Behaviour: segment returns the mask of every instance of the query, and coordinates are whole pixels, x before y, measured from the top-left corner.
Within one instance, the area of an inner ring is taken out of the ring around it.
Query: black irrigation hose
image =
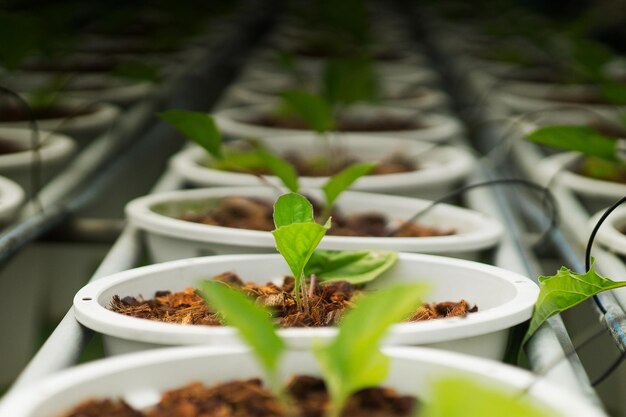
[[[515,178],[504,178],[502,179],[497,179],[476,183],[466,185],[455,190],[434,201],[423,209],[386,234],[387,237],[395,235],[410,224],[414,223],[417,219],[431,210],[440,203],[444,202],[453,197],[459,196],[472,189],[497,185],[509,184],[520,185],[536,191],[540,191],[545,197],[544,201],[548,201],[550,209],[550,223],[548,227],[542,234],[538,242],[542,241],[547,234],[558,224],[558,211],[555,198],[549,189],[531,181]]]

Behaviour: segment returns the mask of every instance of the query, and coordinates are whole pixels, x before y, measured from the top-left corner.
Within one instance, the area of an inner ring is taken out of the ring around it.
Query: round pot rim
[[[547,178],[551,178],[556,174],[558,183],[576,192],[584,195],[615,198],[623,197],[626,193],[626,184],[621,184],[614,182],[591,178],[578,174],[563,167],[573,162],[580,154],[573,152],[563,152],[551,156],[544,159],[539,166],[540,171],[544,172]]]
[[[39,132],[40,140],[44,140],[39,151],[43,163],[55,161],[61,159],[74,152],[76,145],[74,141],[69,137],[63,134],[55,133],[43,130]],[[34,152],[29,149],[4,155],[0,155],[0,169],[6,169],[27,166],[32,163]],[[0,135],[4,139],[14,142],[19,142],[31,139],[32,132],[30,129],[22,128],[12,128],[0,126]]]
[[[414,141],[406,138],[370,136],[357,134],[340,134],[334,136],[340,139],[350,140],[350,147],[357,147],[361,144],[365,145],[380,144],[388,147],[393,146],[410,148],[418,154],[411,159],[418,160],[420,156],[429,152],[433,155],[439,155],[445,162],[437,160],[438,164],[407,172],[381,175],[368,175],[361,178],[354,183],[351,189],[363,191],[405,189],[416,190],[418,186],[427,187],[461,179],[470,173],[475,159],[465,150],[457,147],[436,145],[432,143]],[[206,151],[193,144],[172,157],[170,161],[172,168],[187,180],[198,185],[227,185],[250,186],[260,183],[258,178],[250,174],[226,171],[212,168],[200,163],[208,157]],[[298,149],[298,141],[315,140],[315,135],[309,134],[300,134],[269,138],[263,137],[259,139],[269,144],[281,145],[283,149]],[[301,177],[302,186],[307,188],[320,187],[327,181],[329,177]],[[282,184],[277,177],[268,174],[267,179],[274,184]]]
[[[14,211],[25,200],[25,192],[18,184],[11,180],[0,175],[0,216],[4,216]]]
[[[250,349],[242,347],[201,346],[168,348],[119,356],[95,361],[68,369],[47,377],[33,385],[18,391],[6,402],[0,405],[0,411],[15,417],[29,417],[46,399],[91,380],[117,373],[129,369],[138,370],[142,368],[175,366],[178,361],[191,359],[205,364],[211,357],[218,361],[220,357],[251,355]],[[574,393],[558,386],[545,378],[538,377],[526,370],[503,363],[435,349],[420,347],[383,347],[383,352],[393,360],[411,360],[455,370],[461,374],[470,375],[489,382],[502,384],[513,389],[522,389],[529,387],[528,392],[537,400],[564,416],[571,415],[590,417],[605,417],[606,415]],[[287,351],[288,355],[309,355],[305,352]]]
[[[444,142],[457,135],[461,134],[462,130],[460,122],[455,118],[444,113],[428,112],[422,112],[418,110],[404,107],[379,105],[380,106],[362,106],[360,107],[376,110],[381,110],[394,113],[411,114],[428,124],[428,127],[423,128],[393,131],[351,131],[341,132],[361,135],[386,137],[410,137],[414,140],[419,141]],[[213,113],[214,118],[219,128],[226,134],[250,137],[294,136],[311,131],[300,129],[287,129],[262,126],[239,120],[241,116],[267,113],[275,109],[273,105],[261,104],[257,105],[239,106],[221,110]]]
[[[151,233],[182,239],[225,244],[242,244],[248,247],[274,248],[274,238],[270,232],[241,229],[201,224],[178,219],[157,213],[151,208],[156,205],[174,201],[219,198],[236,195],[255,195],[273,193],[273,189],[266,187],[218,187],[206,189],[182,190],[154,194],[137,198],[126,205],[126,213],[130,223]],[[499,222],[480,213],[467,209],[442,203],[436,210],[460,216],[479,224],[474,230],[454,235],[413,238],[405,237],[381,238],[371,237],[325,236],[320,244],[320,249],[343,250],[372,247],[403,251],[422,251],[427,250],[431,253],[454,251],[469,251],[487,248],[497,244],[503,233],[503,227]],[[421,208],[429,205],[430,201],[405,197],[348,191],[342,194],[337,206],[348,205],[350,201],[377,198],[390,207],[406,206],[411,205],[415,212]],[[319,190],[311,190],[302,191],[320,197]]]
[[[85,105],[92,106],[95,110],[89,113],[69,118],[54,118],[37,120],[38,127],[42,129],[55,131],[59,129],[63,132],[63,129],[83,129],[90,128],[94,126],[112,122],[120,114],[120,109],[116,106],[106,102],[86,100],[78,98],[65,96],[59,101],[60,105],[80,106]],[[28,121],[18,121],[14,122],[1,122],[0,126],[21,128],[30,126]]]
[[[126,316],[109,310],[99,303],[100,294],[119,284],[137,279],[151,273],[175,271],[195,266],[226,262],[233,264],[239,262],[281,262],[281,255],[223,255],[179,260],[141,267],[114,274],[90,283],[77,292],[74,298],[73,310],[78,321],[90,329],[110,336],[142,342],[160,344],[175,341],[179,344],[198,344],[209,343],[211,337],[236,337],[237,332],[233,327],[197,326],[188,326],[154,321]],[[502,305],[473,313],[465,317],[457,317],[421,322],[395,324],[390,328],[389,337],[419,336],[420,344],[434,343],[454,339],[477,336],[506,329],[530,319],[533,307],[539,292],[537,285],[529,279],[517,273],[492,266],[475,262],[431,255],[400,253],[397,262],[427,263],[448,266],[454,269],[470,269],[487,274],[508,284],[515,290],[515,297]],[[279,328],[278,333],[287,343],[313,339],[334,337],[338,331],[334,328]]]

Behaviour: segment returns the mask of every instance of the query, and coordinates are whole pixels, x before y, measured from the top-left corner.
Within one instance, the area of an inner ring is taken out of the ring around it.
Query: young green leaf
[[[337,281],[347,281],[355,285],[367,283],[375,279],[394,265],[397,259],[397,253],[388,251],[353,251],[339,252],[319,250],[314,252],[305,269],[305,276],[315,275],[326,282]]]
[[[616,141],[601,134],[591,127],[585,126],[547,126],[535,130],[526,137],[531,141],[540,144],[561,149],[577,151],[590,156],[594,156],[613,161],[616,161]]]
[[[301,195],[294,193],[289,193],[279,197],[274,206],[274,222],[277,229],[281,227],[290,225],[294,223],[305,223],[314,222],[314,214],[313,207],[307,199]]]
[[[271,317],[271,313],[264,307],[254,302],[240,291],[232,288],[222,282],[214,281],[202,281],[200,292],[210,307],[220,314],[228,325],[236,327],[240,335],[251,348],[266,371],[273,388],[278,389],[277,373],[281,355],[286,349],[284,342],[276,333]]]
[[[334,120],[331,106],[321,97],[308,91],[298,90],[285,91],[281,94],[282,100],[282,109],[287,115],[296,116],[302,118],[309,127],[319,133],[331,131],[334,127]]]
[[[292,194],[288,194],[280,197],[274,208],[274,223],[279,226],[272,232],[274,237],[277,249],[281,254],[292,271],[295,281],[295,296],[297,304],[301,306],[301,291],[304,280],[304,269],[316,248],[330,226],[330,218],[324,226],[313,222],[311,214],[312,209],[305,206],[303,201],[304,197]],[[311,218],[307,221],[301,221]]]
[[[495,386],[484,385],[471,378],[463,377],[448,377],[437,381],[430,387],[430,396],[420,413],[420,417],[465,417],[469,416],[492,417],[557,417],[554,412],[530,401],[527,397],[504,391]]]
[[[222,136],[212,117],[206,113],[181,110],[170,110],[159,113],[159,117],[172,125],[185,135],[189,139],[198,144],[216,159],[222,159],[223,155],[221,147],[222,143]]]
[[[324,217],[328,216],[332,211],[332,207],[337,198],[356,181],[361,177],[367,174],[375,168],[377,164],[376,162],[367,162],[365,163],[361,163],[353,164],[343,170],[334,176],[322,187],[326,200],[324,213]]]
[[[260,150],[259,155],[267,168],[269,168],[274,175],[279,178],[286,188],[295,193],[299,192],[298,175],[292,164],[266,151]]]
[[[331,409],[335,417],[339,415],[351,394],[359,390],[377,385],[386,378],[390,361],[379,349],[380,342],[391,325],[404,319],[420,305],[427,291],[426,285],[404,284],[373,292],[359,298],[355,307],[348,311],[339,326],[339,333],[331,343],[325,346],[314,346],[314,353],[320,365],[331,399]]]
[[[530,324],[523,342],[524,344],[546,320],[552,316],[568,309],[580,303],[601,292],[626,286],[626,281],[616,282],[602,276],[595,272],[593,261],[591,267],[586,273],[580,274],[572,271],[565,267],[561,267],[557,274],[552,276],[539,276],[540,293],[536,302]]]

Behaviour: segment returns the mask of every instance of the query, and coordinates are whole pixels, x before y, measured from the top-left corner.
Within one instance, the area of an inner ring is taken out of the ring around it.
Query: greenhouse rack
[[[531,368],[537,371],[542,371],[549,367],[548,378],[579,391],[595,404],[599,403],[576,354],[567,354],[574,349],[561,319],[557,316],[539,330],[530,342],[528,352]],[[503,194],[493,189],[480,189],[468,194],[468,206],[493,216],[502,222],[510,232],[492,256],[496,265],[533,277],[539,276],[540,272],[537,262],[529,246],[520,243],[526,241],[527,233],[518,214],[512,209],[512,205],[503,199]],[[77,323],[71,309],[56,329],[14,384],[12,390],[27,386],[45,376],[73,365],[78,361],[79,356],[92,334]],[[96,280],[108,275],[137,266],[141,262],[144,252],[140,233],[132,227],[126,227],[91,280]],[[156,192],[177,189],[184,185],[181,179],[168,170],[161,178],[152,191]],[[134,157],[142,152],[153,143],[149,140],[137,145],[124,158],[120,159],[111,167],[110,172],[132,163]],[[502,174],[484,169],[472,179],[479,181]],[[551,366],[555,358],[568,358],[559,362],[557,366]],[[152,134],[158,141],[164,138],[158,132]],[[76,201],[88,198],[82,194]],[[83,205],[76,202],[72,204]]]
[[[235,16],[229,17],[230,27],[220,26],[219,34],[211,39],[202,53],[164,86],[157,97],[141,102],[125,111],[114,128],[104,134],[78,154],[64,170],[40,192],[39,198],[45,210],[40,211],[35,203],[31,203],[24,208],[21,218],[0,235],[0,263],[6,262],[24,247],[74,215],[79,210],[101,195],[105,188],[119,172],[134,165],[153,149],[172,140],[172,131],[164,124],[155,124],[155,113],[160,109],[176,106],[190,108],[208,108],[217,100],[222,90],[236,71],[247,49],[256,42],[272,23],[272,16],[268,13],[267,2],[252,0],[243,3]],[[76,363],[78,356],[91,336],[76,323],[70,310],[3,399],[9,396],[11,391],[25,382],[33,380]],[[97,271],[95,278],[135,266],[140,258],[141,246],[136,231],[127,227],[120,236],[105,261]],[[166,175],[157,189],[167,189],[178,188],[178,182]]]

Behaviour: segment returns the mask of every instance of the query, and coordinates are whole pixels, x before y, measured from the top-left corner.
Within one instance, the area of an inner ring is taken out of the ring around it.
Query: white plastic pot
[[[78,99],[88,102],[105,102],[120,106],[127,107],[156,93],[158,86],[152,82],[126,80],[114,77],[106,73],[85,73],[71,76],[62,88],[64,97]],[[44,87],[53,83],[58,74],[41,72],[16,72],[3,79],[6,83],[19,91],[27,92]]]
[[[248,187],[236,188],[221,188],[175,191],[141,197],[130,202],[126,208],[126,214],[131,224],[145,231],[148,246],[154,260],[160,262],[197,256],[220,254],[276,253],[274,238],[269,232],[214,226],[181,220],[179,216],[189,209],[201,210],[205,207],[210,207],[223,198],[234,196],[252,197],[275,201],[277,191],[268,187]],[[418,223],[446,230],[455,229],[455,235],[414,238],[391,237],[385,238],[338,236],[325,236],[320,245],[320,249],[337,250],[385,250],[446,255],[467,258],[475,258],[480,250],[492,247],[499,241],[503,231],[499,223],[477,212],[444,204],[440,204],[421,218]],[[396,225],[409,218],[429,205],[430,201],[366,193],[346,192],[338,199],[337,206],[341,212],[347,215],[369,212],[383,213]],[[305,193],[316,198],[322,198],[321,192],[310,190]]]
[[[413,109],[385,106],[355,106],[349,110],[350,117],[361,118],[374,118],[386,115],[403,118],[409,118],[425,125],[423,128],[393,131],[341,132],[372,136],[382,136],[412,139],[419,141],[445,142],[463,133],[461,123],[455,118],[447,115],[432,113],[422,113]],[[214,118],[220,129],[224,134],[234,138],[252,138],[290,136],[301,134],[307,130],[287,129],[262,126],[251,123],[256,117],[275,111],[275,106],[269,105],[254,105],[221,110],[214,113]]]
[[[621,232],[626,228],[626,207],[620,207],[610,214],[609,216],[599,229],[597,236],[597,240],[600,244],[621,255],[626,257],[626,234]],[[592,217],[589,222],[589,230],[592,230],[606,210],[602,210]]]
[[[470,304],[478,306],[479,311],[463,317],[441,319],[424,322],[402,323],[394,325],[385,341],[386,345],[426,345],[496,359],[503,358],[511,328],[529,319],[538,294],[538,288],[531,280],[516,273],[481,263],[429,255],[411,254],[400,254],[397,264],[367,286],[372,289],[381,288],[405,282],[426,283],[432,288],[426,301],[444,301],[466,299]],[[74,311],[78,320],[84,325],[102,334],[107,351],[112,355],[167,345],[207,344],[218,345],[242,344],[234,328],[228,327],[181,325],[134,318],[110,311],[108,307],[114,295],[152,297],[156,291],[165,290],[177,291],[196,286],[201,279],[208,279],[226,271],[236,272],[244,281],[265,283],[290,274],[288,266],[280,255],[224,255],[173,261],[130,270],[95,281],[79,290],[74,299]],[[336,328],[285,328],[278,331],[287,344],[296,349],[309,349],[313,340],[328,340],[336,335]]]
[[[363,176],[351,186],[351,190],[430,198],[440,197],[465,179],[473,169],[474,161],[471,155],[463,149],[447,146],[442,146],[403,139],[340,134],[333,136],[332,141],[338,148],[364,161],[378,161],[397,153],[416,162],[422,168],[415,171],[393,174]],[[253,175],[210,168],[207,164],[212,160],[206,151],[198,147],[193,146],[185,149],[174,156],[171,161],[172,169],[194,186],[256,186],[260,184],[259,178]],[[307,156],[324,155],[325,147],[323,140],[312,134],[294,135],[259,139],[268,149],[278,154],[292,152]],[[305,188],[317,188],[322,186],[329,178],[323,177],[301,177],[301,186]],[[266,176],[267,180],[280,186],[280,181],[275,176]]]
[[[40,129],[66,135],[77,141],[80,147],[84,146],[96,137],[103,133],[112,126],[120,112],[118,108],[112,105],[105,103],[94,103],[82,100],[66,98],[60,101],[60,105],[66,105],[72,108],[79,108],[85,106],[89,106],[94,110],[86,114],[67,118],[41,119],[36,121]],[[25,128],[30,128],[28,121],[21,121],[17,122],[1,122],[0,127]]]
[[[615,105],[607,104],[586,103],[578,101],[585,97],[594,96],[595,94],[593,87],[582,85],[564,86],[558,85],[527,83],[510,83],[506,83],[498,84],[495,88],[497,91],[497,100],[503,105],[507,107],[512,114],[519,114],[549,110],[562,109],[588,109],[610,118],[614,118],[619,111],[620,107]],[[561,99],[555,97],[569,97],[572,99]]]
[[[0,414],[13,417],[59,417],[84,401],[103,398],[121,398],[133,407],[141,408],[153,406],[159,401],[163,392],[182,387],[195,380],[209,386],[230,381],[263,377],[264,373],[251,353],[242,348],[206,347],[188,347],[168,349],[105,359],[64,371],[18,392],[0,407]],[[492,385],[501,390],[508,390],[513,395],[520,395],[527,387],[529,399],[552,409],[554,417],[607,417],[600,409],[592,406],[576,393],[554,385],[544,378],[537,377],[522,369],[485,360],[431,349],[394,347],[384,349],[384,353],[391,358],[389,375],[381,385],[396,389],[401,394],[414,395],[427,403],[431,391],[429,387],[439,379],[453,376],[476,378],[479,383]],[[281,364],[281,380],[286,382],[293,374],[321,376],[318,365],[310,352],[296,351],[286,351]],[[468,409],[468,416],[474,417],[473,410]]]
[[[581,175],[568,169],[578,158],[580,154],[573,152],[566,152],[551,156],[543,160],[538,168],[545,178],[546,182],[555,177],[558,184],[570,190],[583,198],[592,209],[597,210],[613,202],[626,195],[626,184],[622,184],[615,182],[596,179]]]
[[[381,104],[396,107],[406,107],[426,111],[445,110],[449,102],[446,94],[433,88],[406,81],[390,80],[381,85]],[[252,79],[234,84],[229,91],[233,98],[245,105],[252,105],[276,103],[280,102],[280,95],[283,91],[294,88],[294,83],[285,78],[275,77],[263,79]],[[412,97],[398,97],[406,90],[416,94]]]
[[[14,219],[24,200],[25,195],[24,192],[20,186],[14,182],[4,177],[0,177],[0,225],[5,225]]]
[[[32,133],[29,129],[9,128],[0,128],[0,138],[12,143],[25,150],[0,156],[0,174],[14,181],[22,187],[25,191],[30,192],[31,186],[31,169],[36,157],[35,153],[30,150],[32,146]],[[71,157],[77,147],[72,140],[65,135],[55,134],[45,131],[40,131],[40,139],[42,142],[39,154],[41,159],[42,175],[44,182],[48,180],[57,172],[59,167]]]

